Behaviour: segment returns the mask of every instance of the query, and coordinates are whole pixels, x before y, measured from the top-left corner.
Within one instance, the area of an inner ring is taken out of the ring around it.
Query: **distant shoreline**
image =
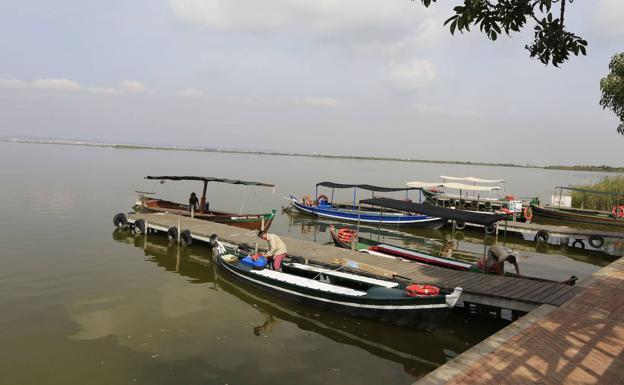
[[[571,171],[604,172],[624,173],[624,167],[584,165],[567,166],[563,165],[524,165],[508,163],[474,162],[467,161],[433,160],[391,157],[319,154],[255,150],[207,148],[199,147],[132,144],[118,144],[102,142],[76,141],[72,140],[50,139],[33,139],[11,138],[0,138],[0,142],[35,144],[62,145],[69,145],[91,147],[104,147],[118,149],[147,150],[174,151],[185,151],[236,154],[266,155],[277,156],[290,156],[320,158],[336,159],[359,160],[394,161],[419,163],[440,164],[470,165],[494,167],[508,167],[558,170]]]

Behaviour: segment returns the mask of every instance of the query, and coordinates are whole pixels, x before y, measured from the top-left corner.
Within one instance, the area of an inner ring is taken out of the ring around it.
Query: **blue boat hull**
[[[364,211],[358,212],[357,210],[341,209],[335,207],[331,205],[309,206],[292,199],[293,206],[298,210],[304,213],[320,217],[332,219],[339,221],[354,222],[373,224],[381,224],[385,226],[394,226],[415,227],[439,229],[445,225],[446,220],[440,218],[417,214],[413,215],[409,215],[396,213],[387,213]]]

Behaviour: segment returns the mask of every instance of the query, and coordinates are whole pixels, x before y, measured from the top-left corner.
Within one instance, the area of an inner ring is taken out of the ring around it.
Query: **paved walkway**
[[[624,385],[624,257],[602,269],[580,284],[585,289],[566,303],[559,307],[543,305],[415,383],[421,385],[446,384],[494,384],[498,385],[551,384],[577,384]]]

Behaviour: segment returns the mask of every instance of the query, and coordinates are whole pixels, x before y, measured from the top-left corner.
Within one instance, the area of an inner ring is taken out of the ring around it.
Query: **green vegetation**
[[[618,200],[618,196],[614,196],[598,194],[594,194],[574,191],[572,193],[572,203],[573,207],[581,207],[586,209],[611,211],[616,204],[624,205],[624,174],[611,177],[607,177],[597,183],[590,185],[575,186],[579,188],[612,193],[621,193]]]
[[[624,53],[620,53],[612,57],[609,67],[610,71],[606,77],[601,79],[600,84],[602,95],[600,102],[600,105],[605,109],[610,109],[617,115],[620,120],[620,124],[617,130],[620,134],[624,135]]]
[[[605,172],[624,173],[624,167],[614,167],[606,165],[576,165],[572,166],[558,165],[551,165],[549,166],[545,166],[542,168],[548,169],[563,170],[576,171],[599,172]]]
[[[471,26],[478,27],[490,40],[494,41],[503,33],[509,36],[512,32],[519,32],[531,21],[534,25],[534,43],[525,46],[531,57],[535,57],[545,64],[551,64],[557,67],[569,59],[570,54],[579,55],[586,55],[587,42],[580,37],[566,30],[564,23],[565,12],[567,2],[571,4],[574,0],[464,0],[463,5],[454,7],[455,14],[445,21],[445,25],[449,25],[450,33],[469,31]],[[437,0],[421,0],[425,7],[428,7]]]

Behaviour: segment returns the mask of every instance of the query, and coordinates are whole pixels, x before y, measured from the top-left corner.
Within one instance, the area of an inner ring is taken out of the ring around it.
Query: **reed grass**
[[[572,206],[574,207],[595,210],[600,210],[611,211],[613,207],[618,203],[618,196],[612,196],[573,191],[572,194]],[[594,184],[582,185],[574,186],[579,188],[612,193],[619,193],[619,204],[624,206],[624,174],[611,177],[606,177],[602,180]]]

